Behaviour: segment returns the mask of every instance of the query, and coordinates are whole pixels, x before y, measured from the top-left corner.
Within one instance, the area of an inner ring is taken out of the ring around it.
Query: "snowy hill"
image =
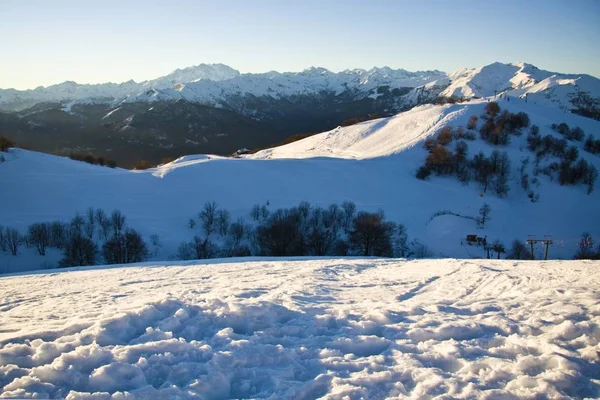
[[[328,399],[531,398],[600,398],[599,364],[600,284],[597,261],[542,262],[433,260],[409,261],[384,259],[274,260],[239,259],[209,263],[157,263],[127,268],[83,269],[0,278],[0,397],[90,399],[141,398],[221,399],[234,398]]]
[[[366,122],[316,135],[291,144],[235,159],[212,156],[186,156],[166,165],[142,171],[133,171],[94,166],[64,158],[16,149],[5,155],[6,161],[0,164],[0,170],[5,206],[0,209],[0,222],[24,231],[30,223],[56,220],[69,221],[77,212],[83,215],[90,206],[108,211],[119,209],[146,238],[156,233],[164,243],[156,259],[174,258],[179,243],[190,239],[193,233],[188,227],[188,220],[197,216],[205,201],[216,201],[220,208],[230,211],[233,220],[242,217],[248,220],[252,205],[270,203],[270,210],[294,206],[303,201],[322,207],[350,200],[355,202],[359,210],[374,211],[383,210],[389,220],[404,224],[411,239],[426,244],[435,256],[466,258],[486,256],[481,248],[463,245],[463,240],[469,233],[500,240],[507,246],[515,239],[525,240],[529,235],[554,237],[555,243],[549,251],[552,258],[572,258],[581,233],[588,231],[594,237],[600,237],[599,193],[598,188],[588,195],[584,186],[559,185],[556,179],[540,173],[531,188],[540,199],[533,203],[520,183],[519,171],[523,158],[536,158],[527,148],[527,134],[512,137],[508,146],[493,146],[479,139],[467,142],[469,159],[481,150],[487,157],[495,150],[505,151],[511,164],[508,194],[504,197],[496,196],[492,190],[484,193],[477,183],[463,184],[454,177],[432,176],[425,182],[414,177],[428,154],[423,145],[426,139],[435,137],[443,126],[464,127],[470,117],[483,115],[487,100],[442,106],[422,106],[393,117]],[[511,112],[526,112],[544,135],[561,138],[550,126],[564,122],[598,138],[599,122],[568,113],[559,113],[553,108],[514,99],[500,102],[502,108]],[[59,254],[49,256],[13,257],[6,254],[0,257],[0,265],[4,272],[55,264]],[[483,229],[478,228],[474,219],[484,202],[492,207],[492,219]],[[584,151],[581,141],[568,143],[576,147],[581,158],[600,170],[600,157]],[[533,179],[536,174],[533,160],[525,170]],[[539,169],[545,168],[553,158],[542,158]],[[543,256],[543,248],[536,248],[536,257]]]
[[[414,102],[418,95],[432,98],[440,96],[462,98],[477,98],[504,95],[523,98],[527,97],[530,101],[554,106],[563,109],[572,110],[580,108],[579,101],[582,95],[587,95],[596,100],[590,105],[597,113],[600,109],[600,79],[584,74],[564,74],[542,70],[530,64],[522,63],[505,64],[497,62],[480,68],[470,69],[465,68],[450,74],[446,78],[436,82],[428,83],[425,87],[417,88],[409,97]]]

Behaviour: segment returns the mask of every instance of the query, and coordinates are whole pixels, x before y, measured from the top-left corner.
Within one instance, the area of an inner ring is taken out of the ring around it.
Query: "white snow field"
[[[600,263],[589,261],[416,260],[382,259],[229,259],[198,263],[151,263],[130,267],[86,268],[0,277],[0,397],[90,399],[216,399],[239,398],[297,399],[469,398],[492,399],[599,398],[600,390]]]
[[[0,225],[15,227],[24,232],[30,223],[57,220],[68,221],[77,213],[84,214],[89,207],[102,208],[108,213],[117,208],[126,215],[130,226],[140,231],[147,238],[156,233],[164,245],[154,260],[172,259],[180,242],[190,240],[194,233],[187,225],[188,220],[197,216],[205,202],[215,200],[220,207],[231,211],[233,221],[242,215],[249,222],[249,211],[254,204],[270,202],[270,210],[298,205],[302,200],[321,207],[350,200],[355,202],[359,210],[371,211],[384,210],[388,219],[405,225],[410,239],[426,244],[436,257],[472,258],[486,256],[481,248],[460,244],[467,234],[487,235],[490,241],[498,239],[508,247],[514,239],[526,240],[529,234],[541,238],[549,234],[555,241],[549,252],[551,258],[573,258],[581,234],[586,231],[596,238],[600,237],[600,188],[588,195],[584,186],[561,186],[543,174],[538,175],[539,185],[532,187],[541,197],[533,204],[519,184],[519,167],[523,158],[530,157],[529,174],[532,178],[534,154],[526,149],[526,132],[520,137],[512,136],[509,146],[492,146],[480,140],[467,141],[469,159],[480,150],[489,155],[494,150],[507,151],[511,161],[510,193],[502,199],[489,191],[483,194],[475,181],[464,187],[455,177],[431,177],[426,181],[415,179],[415,172],[428,155],[422,143],[446,125],[464,126],[471,115],[482,116],[487,100],[475,100],[470,102],[448,106],[422,106],[389,118],[374,120],[316,135],[288,145],[266,150],[239,160],[208,155],[186,156],[163,166],[143,171],[133,171],[95,166],[64,158],[17,149],[4,154],[6,161],[0,164],[0,203]],[[550,128],[551,124],[565,122],[599,138],[600,122],[561,111],[555,108],[514,99],[500,102],[500,106],[512,112],[525,111],[540,128],[541,134],[562,137]],[[0,274],[56,266],[61,254],[53,249],[44,257],[36,255],[33,249],[22,248],[18,257],[0,252]],[[444,210],[474,218],[484,202],[492,208],[491,221],[479,230],[474,220],[453,215],[433,215]],[[581,156],[600,169],[600,156],[584,152],[582,142],[568,142],[578,147]],[[543,257],[543,247],[536,248],[536,258]]]

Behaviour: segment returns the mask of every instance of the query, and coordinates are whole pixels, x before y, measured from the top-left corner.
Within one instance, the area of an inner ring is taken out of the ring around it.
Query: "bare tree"
[[[126,218],[124,214],[123,214],[118,210],[114,210],[111,215],[111,218],[110,218],[114,236],[121,234],[125,226],[126,220]]]
[[[262,220],[266,220],[269,217],[270,213],[268,209],[266,204],[260,207],[260,217]]]
[[[531,259],[531,255],[530,251],[527,247],[521,240],[515,239],[512,244],[510,249],[507,255],[507,259],[523,260],[527,260]]]
[[[260,220],[261,216],[261,208],[259,204],[255,204],[252,208],[250,214],[250,215],[253,220],[257,222]]]
[[[300,214],[303,219],[307,219],[310,213],[311,209],[311,204],[306,201],[302,201],[297,207]]]
[[[402,223],[397,225],[396,233],[397,235],[395,239],[395,248],[397,256],[403,258],[408,256],[409,250],[408,236],[406,227]]]
[[[28,227],[27,236],[30,244],[34,246],[40,255],[44,256],[46,252],[46,248],[50,246],[51,242],[51,233],[50,224],[46,223],[34,223]]]
[[[217,208],[217,204],[213,201],[209,202],[206,202],[202,210],[199,215],[200,219],[202,223],[202,228],[204,232],[207,237],[213,233],[215,229],[215,224]]]
[[[416,239],[411,242],[411,252],[414,256],[416,258],[424,258],[433,257],[434,253],[428,248],[428,246],[423,243],[422,243],[417,239]]]
[[[82,216],[78,214],[76,214],[76,216],[71,220],[69,228],[69,232],[71,236],[79,236],[83,234],[83,227],[85,222]]]
[[[220,235],[223,236],[227,235],[229,227],[230,221],[230,215],[229,211],[222,209],[221,209],[217,211],[217,214],[216,219],[218,230]]]
[[[105,262],[109,264],[114,264],[131,263],[143,261],[149,256],[149,252],[146,243],[138,232],[133,229],[127,229],[125,232],[114,236],[105,243],[102,247],[102,251]]]
[[[297,256],[305,254],[305,246],[302,225],[300,215],[297,209],[278,209],[261,225],[256,230],[256,238],[261,254],[272,256]]]
[[[494,151],[491,156],[490,161],[493,172],[496,176],[494,184],[494,188],[498,196],[502,197],[506,195],[510,189],[508,183],[510,176],[510,162],[507,152],[502,152]]]
[[[484,203],[482,207],[479,210],[478,223],[481,227],[485,227],[485,225],[491,218],[490,213],[491,215],[491,207],[486,203]]]
[[[506,252],[504,245],[498,240],[496,240],[492,243],[491,250],[497,253],[497,259],[500,259],[501,255],[501,254]]]
[[[150,242],[153,249],[152,255],[155,257],[159,255],[160,250],[162,247],[162,243],[158,234],[152,234],[150,237]]]
[[[395,226],[393,223],[385,221],[381,213],[377,213],[359,212],[353,222],[353,229],[349,236],[349,240],[351,247],[357,254],[365,256],[391,256],[393,250],[392,241],[392,237]]]
[[[235,245],[239,245],[242,240],[249,231],[249,227],[245,224],[244,220],[240,217],[237,221],[231,224],[229,228],[229,234],[232,239]]]
[[[50,224],[51,246],[58,249],[62,249],[65,245],[68,239],[69,230],[67,225],[59,221],[55,221]]]
[[[346,201],[342,203],[343,215],[343,226],[346,232],[348,232],[351,226],[352,222],[353,219],[356,212],[356,207],[355,203],[347,201]]]
[[[96,263],[96,259],[98,252],[97,246],[95,244],[92,240],[82,235],[72,235],[66,244],[63,250],[63,258],[59,264],[64,267],[93,265]]]
[[[323,211],[323,223],[324,227],[331,230],[333,234],[337,237],[340,229],[343,225],[344,217],[344,213],[337,204],[331,204],[328,209]]]
[[[315,225],[317,226],[312,226],[306,236],[306,246],[309,254],[317,256],[321,256],[328,255],[337,241],[337,237],[331,229],[327,229],[322,225]]]
[[[191,248],[195,255],[196,259],[206,259],[214,257],[217,253],[217,249],[215,245],[210,241],[208,237],[204,239],[197,235],[196,235],[189,244],[190,248]]]
[[[86,213],[84,227],[84,231],[86,235],[89,239],[93,239],[94,234],[95,230],[95,224],[96,220],[95,217],[95,212],[93,207],[89,207]]]
[[[577,245],[578,249],[575,255],[574,259],[597,259],[599,255],[594,252],[595,242],[591,236],[588,232],[584,232],[581,237]]]
[[[189,243],[187,242],[181,242],[179,246],[176,255],[177,259],[182,260],[190,260],[194,259],[193,251]]]
[[[482,152],[477,153],[471,162],[471,166],[474,173],[473,177],[475,181],[479,182],[484,192],[486,192],[493,174],[492,168],[489,161]]]
[[[13,228],[7,227],[4,232],[4,239],[6,246],[9,250],[13,256],[17,256],[19,245],[23,244],[24,238],[19,232],[19,231]]]
[[[99,234],[100,238],[105,241],[107,240],[110,234],[111,222],[104,211],[101,209],[97,209],[95,215],[95,219],[98,226]]]
[[[5,239],[5,232],[4,227],[0,225],[0,251],[4,252],[5,251],[7,250],[7,247]]]

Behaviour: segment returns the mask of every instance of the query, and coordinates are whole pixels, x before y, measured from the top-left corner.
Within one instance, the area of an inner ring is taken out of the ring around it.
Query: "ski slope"
[[[522,158],[535,156],[525,148],[526,134],[514,138],[507,147],[494,147],[479,140],[468,142],[470,158],[480,150],[489,155],[495,149],[508,152],[512,165],[511,190],[506,198],[500,198],[490,192],[483,194],[476,182],[464,187],[455,177],[431,177],[426,181],[417,180],[414,173],[426,158],[423,140],[436,134],[443,125],[464,126],[471,115],[482,115],[487,100],[476,100],[466,103],[443,106],[422,106],[390,118],[370,121],[320,134],[283,146],[238,159],[207,155],[187,156],[163,166],[143,171],[132,171],[94,166],[64,158],[17,149],[5,154],[6,162],[0,164],[0,179],[3,191],[0,224],[17,228],[23,232],[30,223],[57,220],[69,221],[76,213],[84,214],[89,207],[102,208],[108,212],[118,209],[126,215],[130,226],[136,228],[147,238],[154,234],[158,234],[163,244],[155,260],[173,259],[179,243],[190,240],[194,233],[187,226],[188,220],[196,216],[206,201],[216,201],[220,207],[230,211],[233,220],[244,216],[248,222],[251,206],[270,202],[270,210],[293,206],[304,200],[319,207],[350,200],[355,202],[359,210],[373,211],[384,210],[388,219],[406,225],[410,239],[426,244],[436,257],[472,258],[485,256],[482,249],[460,244],[467,234],[487,235],[489,240],[500,239],[508,248],[514,239],[524,240],[530,235],[551,235],[555,241],[549,252],[551,258],[573,258],[580,235],[586,231],[596,238],[600,237],[600,192],[597,188],[590,196],[582,186],[561,186],[540,174],[539,202],[531,203],[519,185],[518,169]],[[500,102],[501,107],[512,112],[526,111],[532,123],[540,126],[541,134],[559,135],[549,128],[552,123],[567,122],[571,127],[580,126],[588,135],[599,132],[600,122],[518,99]],[[33,249],[23,249],[19,258],[0,252],[0,273],[37,269],[55,265],[60,257],[58,251],[43,257],[35,255]],[[485,229],[478,229],[474,220],[450,215],[433,216],[437,212],[446,210],[474,218],[484,202],[492,207],[492,219]],[[579,146],[579,154],[600,169],[600,157],[584,152],[582,143],[571,142]],[[536,248],[536,259],[543,255],[543,248]]]
[[[560,398],[598,398],[600,394],[600,281],[597,262],[582,261],[524,262],[481,260],[307,259],[303,260],[237,259],[199,263],[152,263],[130,267],[89,268],[0,277],[0,397],[24,397],[81,399],[140,398],[220,399],[233,398],[306,399],[461,398],[465,399]]]

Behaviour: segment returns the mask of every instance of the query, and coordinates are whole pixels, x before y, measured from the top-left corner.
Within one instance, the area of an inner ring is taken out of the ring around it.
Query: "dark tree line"
[[[441,141],[426,142],[425,145],[429,152],[424,165],[419,168],[416,175],[417,179],[426,179],[433,173],[440,176],[455,175],[461,183],[467,184],[472,180],[478,182],[485,193],[491,187],[498,196],[503,197],[509,192],[510,166],[510,161],[506,152],[493,151],[488,159],[481,151],[471,159],[468,158],[468,144],[462,140],[457,142],[453,151],[449,149],[442,143],[446,143],[445,138]]]
[[[15,147],[15,142],[12,140],[4,136],[0,136],[0,151],[4,152],[8,151],[9,148]]]
[[[135,230],[127,226],[125,215],[115,209],[109,216],[101,209],[89,208],[84,216],[78,214],[66,223],[59,221],[34,223],[29,226],[25,234],[21,234],[18,230],[9,227],[5,228],[0,227],[0,250],[10,252],[13,256],[17,256],[21,245],[35,249],[39,255],[44,256],[49,248],[54,248],[62,251],[62,258],[58,264],[63,267],[93,265],[97,264],[101,259],[108,264],[140,262],[148,258],[149,254],[148,246],[140,234]],[[158,239],[154,237],[153,241],[158,247]]]
[[[558,158],[560,161],[554,161],[542,168],[536,167],[535,174],[541,173],[548,176],[552,180],[556,178],[560,185],[575,185],[582,184],[587,186],[587,194],[592,193],[598,178],[598,171],[593,165],[584,159],[579,157],[579,151],[577,147],[572,145],[568,146],[568,140],[582,140],[584,136],[583,131],[578,128],[570,129],[567,124],[563,123],[558,125],[552,124],[553,129],[568,138],[557,139],[551,135],[540,136],[538,127],[533,125],[527,138],[528,145],[528,149],[536,154],[536,165],[539,165],[541,159],[550,156]]]
[[[415,241],[409,243],[406,228],[402,225],[387,221],[383,213],[357,212],[355,203],[345,202],[341,205],[333,204],[326,208],[312,206],[306,202],[301,202],[298,206],[270,211],[266,205],[255,205],[250,212],[252,223],[246,223],[242,217],[235,222],[229,223],[229,212],[221,209],[213,202],[207,202],[199,215],[199,224],[188,224],[194,231],[198,225],[201,231],[195,234],[191,241],[181,243],[176,256],[183,259],[205,258],[254,255],[261,256],[345,256],[349,255],[366,256],[390,256],[407,257],[419,254],[424,257],[431,254],[427,248]]]
[[[591,134],[589,135],[588,135],[584,143],[584,150],[590,153],[595,154],[599,154],[600,152],[600,139],[594,139],[594,138]]]
[[[596,243],[588,232],[584,232],[581,237],[578,243],[577,247],[577,251],[574,258],[577,259],[583,259],[600,260],[600,245],[596,246]]]
[[[551,128],[560,134],[564,136],[567,140],[572,141],[577,141],[582,142],[585,136],[584,132],[581,128],[577,127],[571,129],[566,123],[561,123],[559,124],[551,124]]]
[[[106,160],[104,157],[96,156],[89,154],[84,154],[72,152],[69,154],[69,158],[73,160],[85,162],[89,164],[103,166],[107,166],[111,168],[116,168],[117,165],[115,161],[111,160]]]

